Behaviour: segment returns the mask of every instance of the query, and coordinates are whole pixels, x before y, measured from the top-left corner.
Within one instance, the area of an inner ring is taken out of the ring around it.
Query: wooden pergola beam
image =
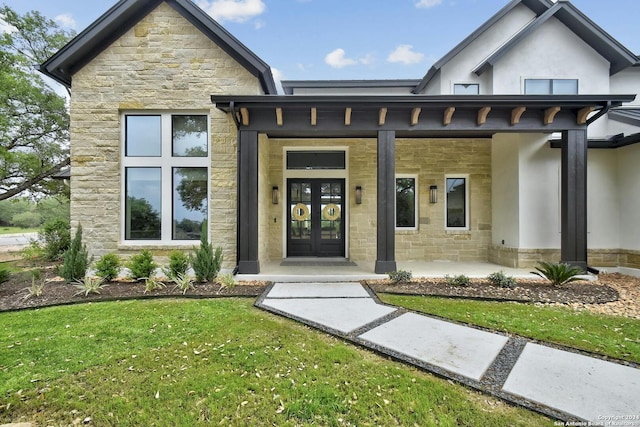
[[[512,108],[511,117],[511,125],[519,124],[522,114],[526,111],[526,107],[517,107],[513,109]]]
[[[443,126],[447,126],[451,123],[452,117],[455,111],[455,107],[448,107],[444,110],[443,119]]]
[[[589,106],[590,107],[585,107],[579,110],[577,116],[577,124],[585,124],[588,118],[589,114],[595,110],[595,107]]]
[[[283,126],[283,115],[282,108],[278,107],[275,109],[276,117],[276,122],[278,126]]]
[[[311,124],[312,126],[316,126],[317,124],[317,109],[314,107],[312,107],[311,110]]]
[[[418,124],[420,113],[421,115],[421,108],[415,107],[417,108],[413,108],[411,114],[411,125],[414,126]]]
[[[488,115],[492,108],[488,106],[484,106],[478,110],[477,118],[477,122],[478,126],[485,124]]]
[[[381,126],[382,126],[386,123],[387,108],[383,107],[384,108],[380,108],[379,113],[378,125]]]
[[[556,106],[555,107],[551,107],[546,109],[544,112],[544,125],[548,125],[553,123],[554,120],[556,115],[561,109],[560,107]]]
[[[240,110],[242,121],[243,126],[248,126],[250,122],[249,117],[249,112],[248,108],[244,108],[244,107],[240,109]]]
[[[352,109],[351,107],[347,107],[345,110],[345,114],[344,121],[345,126],[347,126],[351,125],[351,121]]]

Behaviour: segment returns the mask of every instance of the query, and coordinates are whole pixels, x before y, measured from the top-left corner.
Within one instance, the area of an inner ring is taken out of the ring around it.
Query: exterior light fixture
[[[278,186],[273,186],[272,189],[272,204],[278,204],[279,202],[279,190]]]
[[[357,204],[361,204],[362,202],[362,187],[360,186],[356,186],[355,189],[355,203]]]
[[[430,203],[437,203],[437,185],[431,185],[430,188],[429,193],[429,197]]]

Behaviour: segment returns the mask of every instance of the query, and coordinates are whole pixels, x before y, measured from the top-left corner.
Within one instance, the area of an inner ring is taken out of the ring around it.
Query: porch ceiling
[[[273,137],[374,137],[379,130],[395,131],[397,137],[488,137],[497,132],[537,132],[548,133],[566,130],[586,128],[591,113],[604,112],[609,108],[633,101],[636,95],[476,95],[466,96],[452,95],[430,96],[417,95],[395,96],[244,96],[212,95],[211,99],[218,109],[231,114],[240,130],[250,130],[265,133]]]

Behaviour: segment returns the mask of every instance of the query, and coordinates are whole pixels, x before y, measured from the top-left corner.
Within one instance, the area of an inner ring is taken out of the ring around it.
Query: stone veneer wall
[[[223,247],[226,268],[234,267],[236,252],[236,132],[234,124],[226,114],[215,109],[210,100],[211,94],[240,94],[255,95],[261,93],[259,81],[164,1],[146,17],[73,75],[71,105],[71,217],[73,226],[81,222],[84,232],[84,239],[91,254],[98,256],[113,251],[127,256],[141,248],[133,242],[121,242],[122,225],[121,212],[122,197],[121,156],[121,113],[133,111],[198,111],[210,114],[211,166],[209,212],[210,233],[212,242]],[[148,247],[156,254],[165,253],[176,246],[159,244]]]
[[[414,260],[487,261],[491,237],[491,159],[490,140],[418,140],[398,138],[396,142],[396,174],[418,174],[419,188],[419,229],[415,231],[396,231],[396,260]],[[313,147],[348,146],[348,183],[350,196],[348,202],[349,258],[356,261],[370,261],[376,259],[376,237],[377,227],[376,204],[377,192],[376,139],[285,140],[271,139],[269,143],[269,183],[280,187],[281,201],[279,206],[270,208],[268,259],[273,260],[281,259],[283,255],[283,222],[286,205],[286,193],[283,189],[283,146]],[[468,174],[470,189],[470,227],[468,231],[448,231],[444,229],[445,174]],[[429,204],[429,185],[438,185],[439,199],[437,204]],[[356,186],[362,186],[362,204],[356,206],[353,192]]]
[[[503,266],[518,268],[530,268],[535,266],[539,261],[560,262],[560,249],[525,249],[497,246],[494,245],[489,248],[489,261]],[[615,267],[640,268],[640,251],[634,251],[622,249],[588,249],[587,254],[587,262],[589,266],[596,267]]]

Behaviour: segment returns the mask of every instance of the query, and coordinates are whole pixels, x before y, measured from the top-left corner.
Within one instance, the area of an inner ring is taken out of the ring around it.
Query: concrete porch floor
[[[309,281],[320,282],[372,280],[389,278],[384,274],[374,274],[375,261],[359,261],[354,263],[357,265],[335,265],[337,259],[314,259],[309,265],[293,266],[282,266],[280,261],[261,262],[261,273],[256,275],[248,274],[241,274],[237,275],[237,280],[264,280],[276,282],[302,282]],[[502,270],[505,274],[518,278],[528,278],[539,277],[530,273],[531,269],[510,268],[498,264],[478,262],[458,262],[436,261],[432,262],[420,261],[397,261],[398,270],[411,271],[414,277],[434,277],[455,276],[463,274],[471,278],[483,278],[492,273]],[[316,264],[327,262],[326,266]]]

